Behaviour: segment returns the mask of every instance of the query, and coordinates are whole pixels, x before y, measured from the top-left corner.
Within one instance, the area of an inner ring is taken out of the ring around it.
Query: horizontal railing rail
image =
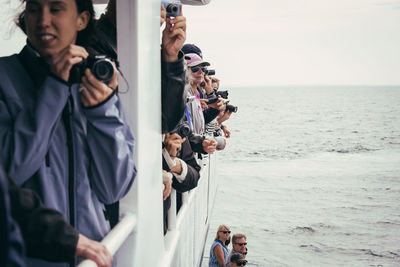
[[[132,233],[133,233],[136,228],[136,224],[137,224],[135,215],[129,213],[124,216],[120,221],[107,235],[101,242],[109,251],[113,256],[118,250],[128,237]],[[93,261],[88,259],[81,262],[77,267],[97,267],[97,264]]]

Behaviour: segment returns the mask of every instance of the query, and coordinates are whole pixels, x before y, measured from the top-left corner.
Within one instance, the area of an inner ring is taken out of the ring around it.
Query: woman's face
[[[25,24],[28,38],[33,46],[43,57],[50,58],[58,54],[70,45],[75,43],[78,31],[85,29],[89,20],[90,16],[87,11],[78,14],[77,8],[75,0],[26,0],[25,17]]]
[[[225,241],[229,239],[230,235],[230,230],[225,228],[224,228],[220,230],[219,233],[219,239]]]
[[[203,66],[198,65],[200,66],[195,66],[197,71],[195,72],[193,71],[191,67],[189,67],[191,75],[191,78],[193,82],[197,84],[202,82],[204,79],[204,71],[203,73],[202,68]]]

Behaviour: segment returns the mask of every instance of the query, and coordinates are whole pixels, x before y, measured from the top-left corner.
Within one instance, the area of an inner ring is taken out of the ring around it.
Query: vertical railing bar
[[[176,190],[172,188],[171,194],[170,195],[171,205],[168,211],[168,229],[169,231],[174,230],[176,230],[176,219],[177,215],[176,206]]]

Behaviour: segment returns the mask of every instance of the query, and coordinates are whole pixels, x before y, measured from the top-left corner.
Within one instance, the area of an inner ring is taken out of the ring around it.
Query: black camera
[[[183,138],[184,138],[190,135],[191,133],[191,129],[188,123],[186,122],[181,122],[169,133],[171,134],[175,134],[175,133],[179,135]]]
[[[232,106],[234,105],[227,104],[226,107],[227,112],[228,111],[232,111],[230,112],[236,113],[238,109],[238,107],[236,106]]]
[[[214,93],[216,92],[213,92],[209,94],[206,94],[207,104],[212,104],[218,101],[218,96]]]
[[[166,10],[166,17],[176,17],[180,15],[181,5],[180,1],[172,0],[165,0],[161,2],[164,6]]]
[[[81,61],[81,62],[74,65],[73,69],[78,73],[79,77],[83,76],[86,69],[89,68],[93,74],[96,78],[104,83],[108,83],[112,78],[114,75],[114,68],[111,59],[104,55],[90,55],[85,59]]]
[[[226,90],[224,91],[217,91],[214,93],[218,96],[220,96],[225,99],[228,99],[228,91]]]
[[[208,70],[206,75],[213,76],[211,75],[215,75],[215,70],[211,69]]]

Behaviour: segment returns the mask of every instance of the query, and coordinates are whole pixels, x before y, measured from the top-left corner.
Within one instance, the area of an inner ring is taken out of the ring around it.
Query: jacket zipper
[[[73,109],[72,101],[72,95],[70,95],[66,105],[63,111],[62,117],[65,125],[67,139],[68,157],[68,186],[69,206],[69,210],[70,224],[75,227],[75,209],[74,204],[75,206],[74,189],[75,185],[74,176],[74,151],[73,142],[72,129],[72,125],[71,121]],[[71,260],[69,264],[71,267],[75,266],[75,260]]]

